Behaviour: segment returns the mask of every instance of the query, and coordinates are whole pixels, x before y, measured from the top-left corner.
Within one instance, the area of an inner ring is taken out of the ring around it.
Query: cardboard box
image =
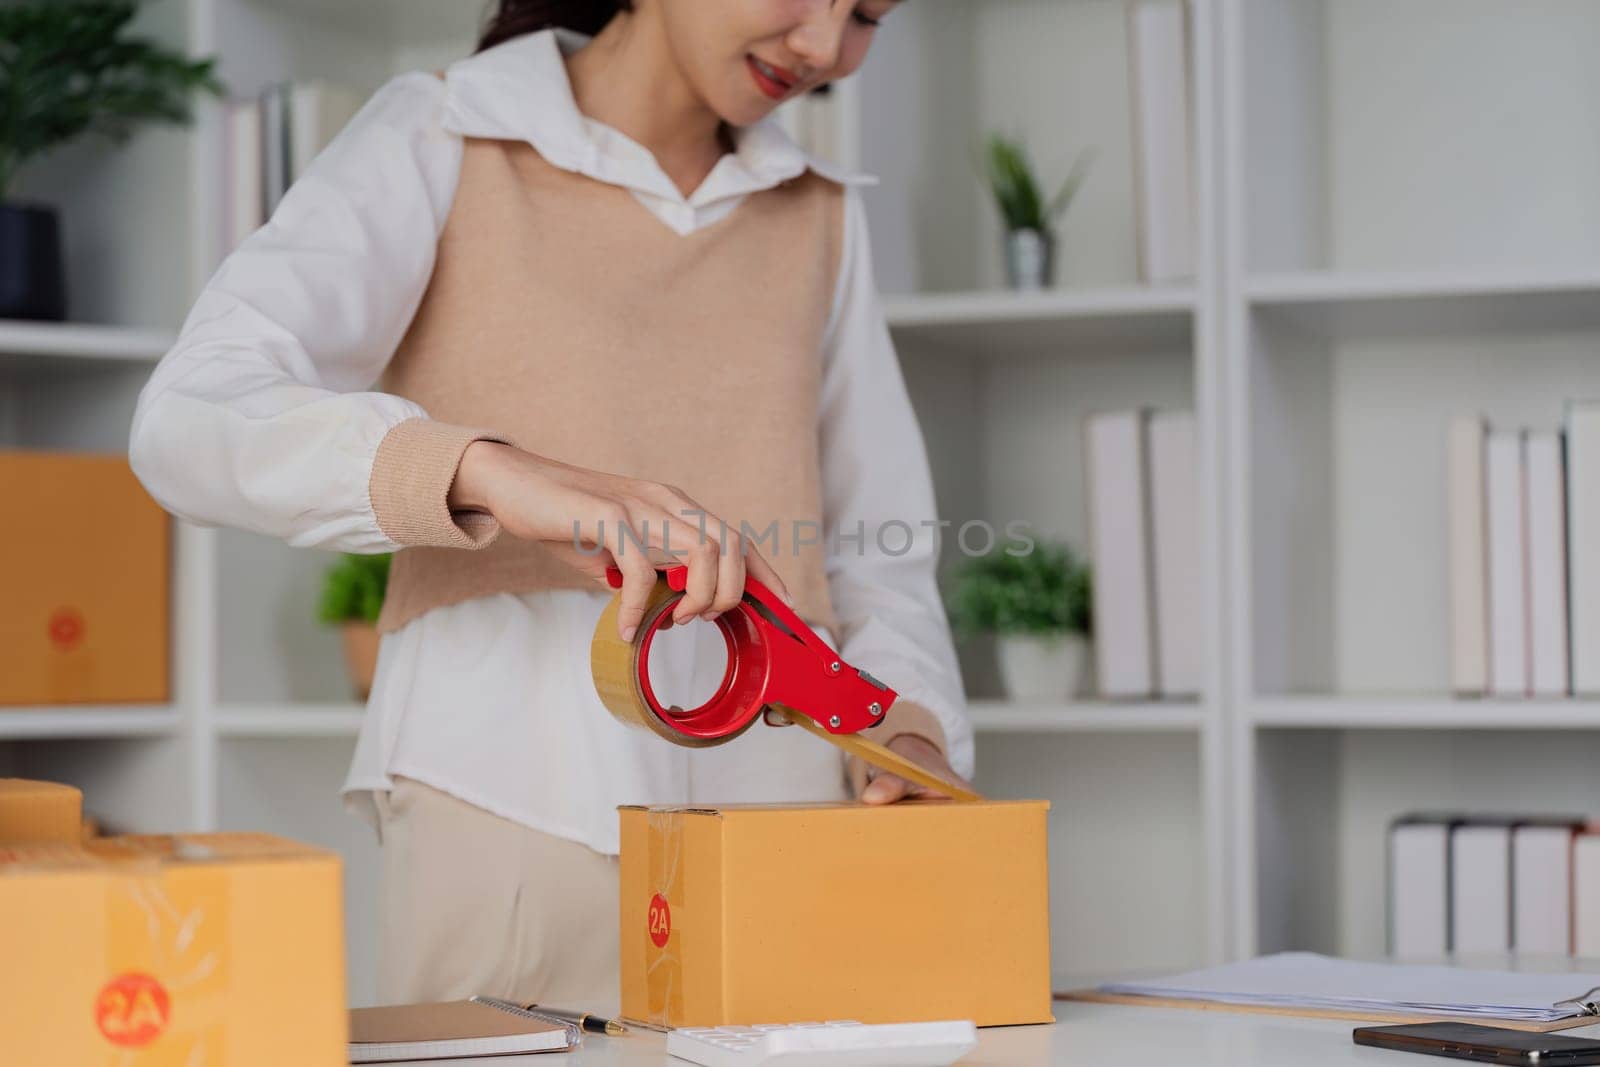
[[[743,1025],[837,1019],[883,1022],[971,1019],[979,1025],[1051,1022],[1045,801],[954,803],[935,801],[887,805],[733,805],[714,808],[621,808],[620,895],[622,1007],[624,1016],[659,1025]]]
[[[0,843],[51,842],[75,843],[83,836],[82,793],[70,785],[50,782],[0,778]]]
[[[0,495],[12,520],[0,525],[0,694],[0,705],[162,702],[168,700],[169,517],[145,492],[123,456],[0,451]]]
[[[347,1023],[339,858],[330,853],[261,833],[107,837],[80,844],[0,845],[0,1063],[45,1067],[300,1067],[342,1067],[347,1061]]]

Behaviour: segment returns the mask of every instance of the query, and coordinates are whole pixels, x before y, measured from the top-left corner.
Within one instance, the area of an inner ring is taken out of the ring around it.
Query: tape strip
[[[958,801],[975,802],[984,800],[980,794],[947,781],[883,745],[856,734],[831,734],[807,715],[780,704],[772,704],[771,708],[795,724],[850,754],[858,757],[882,770],[933,790]]]
[[[682,913],[684,902],[682,881],[685,820],[680,812],[651,810],[646,813],[648,837],[649,883],[652,894],[649,916],[650,942],[646,950],[645,979],[647,995],[647,1023],[665,1027],[684,1018],[684,992],[682,948],[684,939],[675,927],[675,921],[683,915],[673,916],[670,906],[675,901]]]

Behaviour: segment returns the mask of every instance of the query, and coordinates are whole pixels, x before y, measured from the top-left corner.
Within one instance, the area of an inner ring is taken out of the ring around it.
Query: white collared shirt
[[[663,223],[682,235],[717,221],[747,196],[811,169],[846,186],[844,251],[824,347],[819,426],[825,528],[851,535],[864,518],[866,538],[829,555],[826,571],[841,633],[822,633],[849,664],[866,669],[939,717],[956,771],[971,775],[974,755],[960,673],[936,582],[935,507],[926,453],[874,286],[864,213],[855,186],[869,180],[808,156],[770,119],[735,132],[735,145],[691,195],[683,196],[644,146],[578,111],[561,57],[587,40],[561,30],[520,37],[449,66],[444,81],[425,71],[400,75],[383,86],[290,189],[266,225],[242,242],[210,279],[139,399],[130,442],[130,461],[148,489],[165,507],[190,521],[260,532],[302,546],[361,553],[397,550],[376,523],[367,489],[376,450],[390,427],[427,412],[411,400],[371,390],[404,335],[426,289],[459,174],[464,136],[525,140],[556,166],[629,189]],[[589,675],[589,640],[610,593],[597,589],[495,595],[430,611],[383,638],[375,682],[345,789],[352,806],[368,814],[367,792],[390,788],[393,775],[408,775],[517,822],[616,853],[618,804],[819,798],[817,782],[842,791],[836,752],[798,730],[757,727],[727,746],[687,750],[617,724],[600,704]],[[652,661],[652,674],[700,692],[721,675],[725,647],[713,626],[668,632],[678,655]]]

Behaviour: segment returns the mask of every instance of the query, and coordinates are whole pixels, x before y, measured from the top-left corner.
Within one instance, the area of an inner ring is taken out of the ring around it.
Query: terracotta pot
[[[348,672],[355,688],[358,699],[364,702],[368,698],[374,679],[380,640],[380,635],[374,625],[362,622],[347,622],[341,626],[344,655]]]

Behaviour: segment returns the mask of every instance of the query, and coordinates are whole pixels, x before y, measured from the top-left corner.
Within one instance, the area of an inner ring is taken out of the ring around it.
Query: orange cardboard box
[[[745,1025],[836,1019],[882,1022],[970,1019],[979,1025],[1051,1022],[1045,801],[951,803],[934,801],[888,805],[732,805],[714,808],[621,808],[620,878],[622,1008],[624,1016],[663,1026]]]
[[[16,520],[0,525],[0,690],[0,705],[160,702],[168,699],[169,518],[139,484],[124,457],[85,454],[0,451],[0,497]]]
[[[31,842],[76,842],[83,836],[82,799],[81,791],[71,786],[59,783],[21,779],[0,778],[0,842],[18,843]]]
[[[81,844],[0,845],[0,1063],[38,1067],[342,1067],[347,1061],[347,1023],[339,858],[330,853],[261,833],[107,837]]]

